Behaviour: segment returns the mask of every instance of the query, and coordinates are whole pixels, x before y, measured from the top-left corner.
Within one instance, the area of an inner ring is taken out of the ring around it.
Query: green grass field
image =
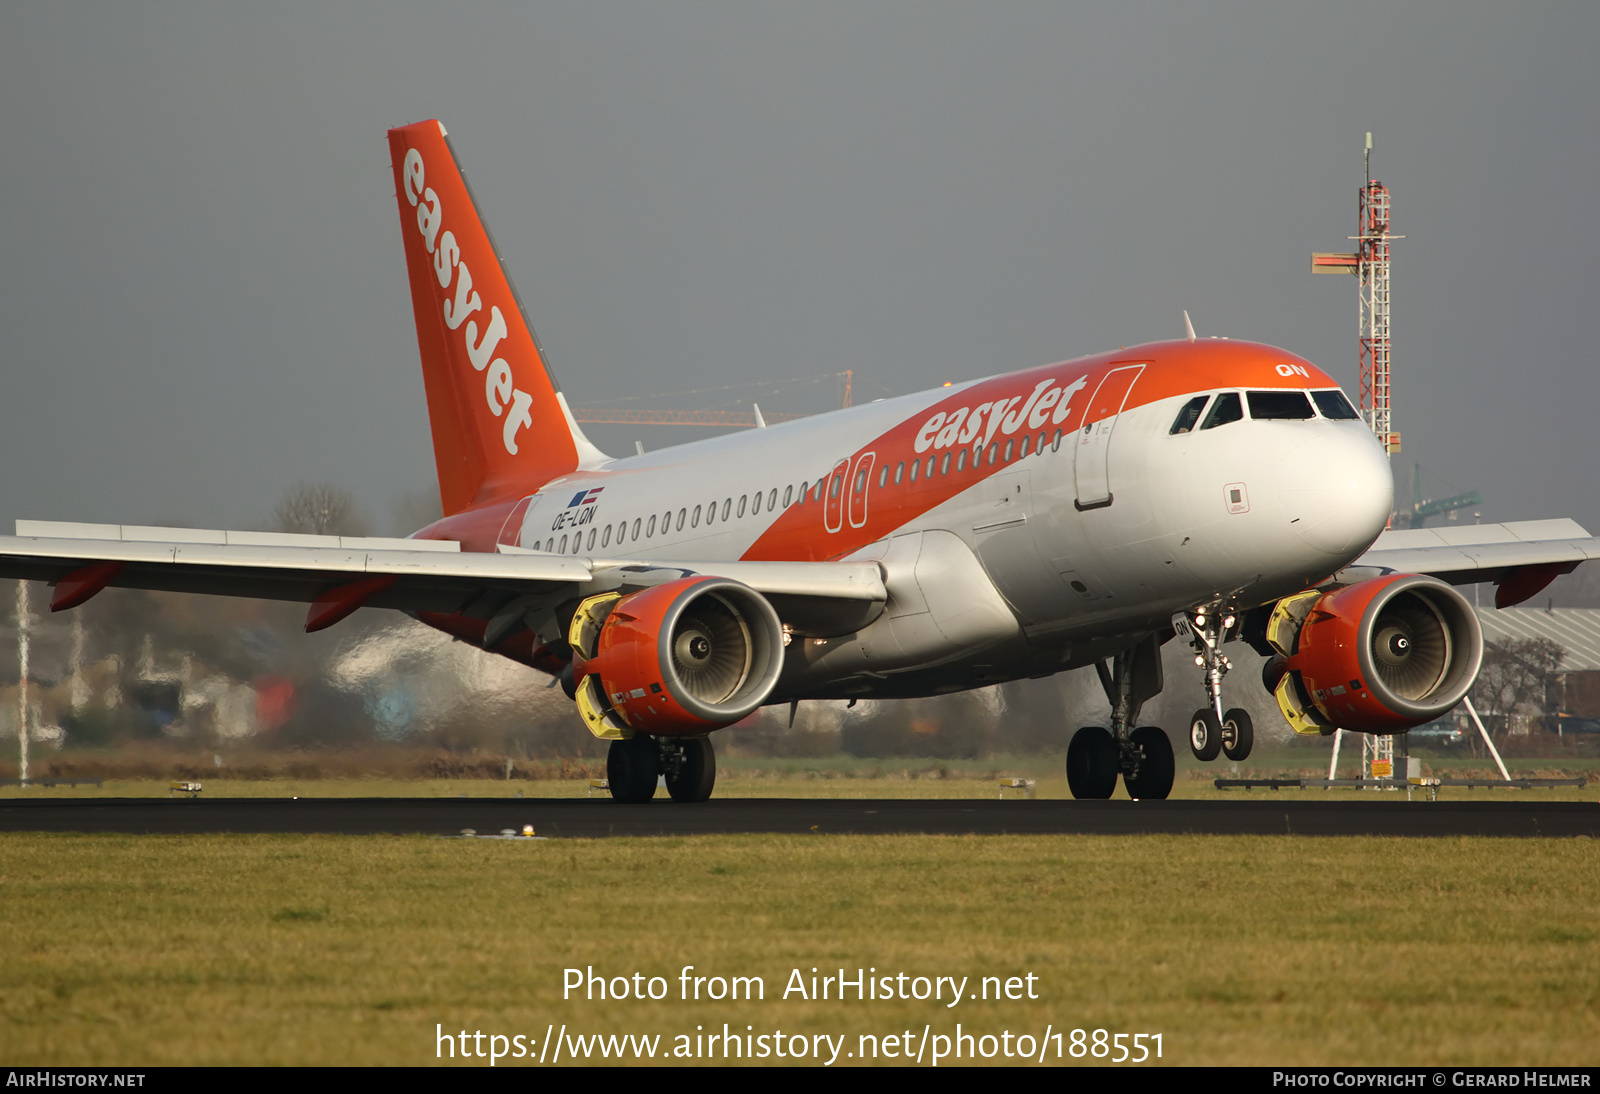
[[[0,978],[0,1057],[12,1064],[434,1064],[437,1027],[544,1039],[547,1024],[576,1033],[665,1034],[719,1030],[843,1035],[842,1052],[856,1051],[860,1034],[1020,1033],[1038,1037],[1045,1027],[1162,1034],[1162,1062],[1177,1064],[1594,1064],[1600,1050],[1600,859],[1591,840],[1424,840],[1261,837],[722,837],[523,842],[302,836],[144,837],[27,835],[0,836],[0,917],[8,952]],[[931,976],[1036,976],[1037,1000],[813,1002],[780,998],[791,970],[843,968]],[[562,1000],[563,969],[591,965],[608,975],[660,975],[672,992],[663,1002]],[[763,976],[764,1001],[678,1001],[683,964],[706,976]]]

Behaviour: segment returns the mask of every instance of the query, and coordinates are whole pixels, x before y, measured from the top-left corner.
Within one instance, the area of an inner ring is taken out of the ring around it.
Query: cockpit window
[[[1202,431],[1241,420],[1243,416],[1242,403],[1238,392],[1228,392],[1217,397],[1201,426]]]
[[[1312,392],[1312,397],[1323,416],[1331,420],[1356,420],[1359,416],[1341,390],[1335,389]]]
[[[1257,420],[1301,420],[1313,418],[1315,414],[1305,392],[1298,390],[1274,390],[1270,391],[1250,391],[1247,396],[1251,417]]]
[[[1196,425],[1209,396],[1203,395],[1194,398],[1187,402],[1179,412],[1169,432],[1174,435],[1190,432]]]

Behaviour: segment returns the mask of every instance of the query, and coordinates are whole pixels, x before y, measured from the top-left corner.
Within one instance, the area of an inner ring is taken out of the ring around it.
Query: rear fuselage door
[[[1114,428],[1134,384],[1145,366],[1140,364],[1115,368],[1102,379],[1087,407],[1083,421],[1087,423],[1078,430],[1075,459],[1076,503],[1079,510],[1108,506],[1113,500],[1108,477],[1108,456]]]

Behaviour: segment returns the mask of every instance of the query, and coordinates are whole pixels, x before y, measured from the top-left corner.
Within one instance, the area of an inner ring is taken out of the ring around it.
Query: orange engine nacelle
[[[781,622],[769,602],[751,587],[725,577],[687,577],[628,594],[601,594],[583,602],[573,620],[568,638],[574,650],[575,697],[585,722],[596,736],[615,739],[639,732],[669,735],[697,735],[736,722],[758,708],[772,692],[783,667],[784,636]]]
[[[1442,716],[1463,699],[1477,677],[1483,654],[1482,633],[1473,610],[1453,588],[1438,579],[1419,575],[1387,575],[1325,593],[1314,589],[1280,601],[1268,622],[1267,640],[1282,657],[1275,692],[1284,715],[1298,734],[1330,733],[1336,728],[1382,735],[1399,733]]]

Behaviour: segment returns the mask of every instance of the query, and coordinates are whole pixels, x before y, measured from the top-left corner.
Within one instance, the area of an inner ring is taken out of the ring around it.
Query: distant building
[[[1486,643],[1499,643],[1514,639],[1546,638],[1557,643],[1566,653],[1556,671],[1558,690],[1556,712],[1578,718],[1600,718],[1600,609],[1514,607],[1500,610],[1479,607],[1477,613]]]

